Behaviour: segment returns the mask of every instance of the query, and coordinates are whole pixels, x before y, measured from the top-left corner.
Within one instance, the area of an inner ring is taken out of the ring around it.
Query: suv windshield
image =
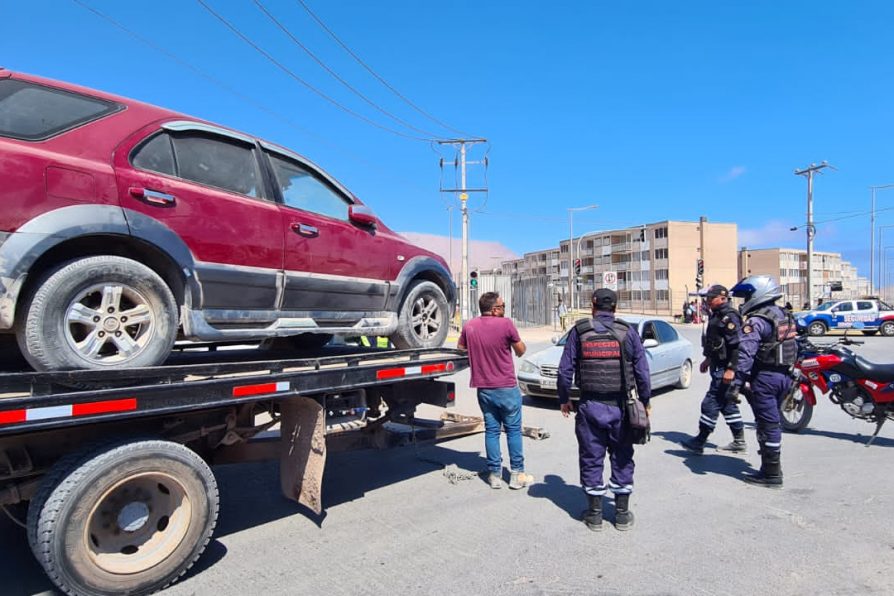
[[[837,302],[833,302],[829,301],[831,302],[825,302],[817,307],[813,310],[819,311],[823,311],[830,310],[833,305],[837,304]]]

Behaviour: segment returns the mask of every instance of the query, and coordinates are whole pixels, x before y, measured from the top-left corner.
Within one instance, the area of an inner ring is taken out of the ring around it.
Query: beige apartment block
[[[797,309],[801,308],[807,300],[807,255],[804,249],[781,248],[749,249],[743,247],[738,253],[738,267],[740,276],[753,275],[769,275],[775,278],[784,292],[783,302],[789,302]],[[843,260],[840,253],[813,251],[813,296],[825,299],[842,299],[863,297],[870,293],[869,279],[859,276],[855,267],[847,261]],[[841,282],[842,291],[833,291],[834,282]]]
[[[501,271],[517,280],[542,276],[551,284],[552,292],[569,304],[571,290],[569,272],[573,260],[580,259],[579,290],[575,288],[575,306],[587,309],[589,297],[594,290],[603,286],[604,274],[616,277],[620,311],[670,315],[682,312],[683,303],[696,291],[697,262],[701,257],[704,261],[703,284],[720,283],[730,285],[737,281],[737,225],[732,223],[713,223],[703,219],[697,222],[664,221],[615,230],[593,232],[561,241],[559,248],[526,253],[522,259],[502,263]]]

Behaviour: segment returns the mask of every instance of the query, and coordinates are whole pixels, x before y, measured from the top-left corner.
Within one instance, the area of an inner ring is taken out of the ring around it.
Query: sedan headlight
[[[526,360],[522,360],[519,370],[519,372],[526,373],[532,373],[539,374],[539,368],[529,360],[525,359]]]

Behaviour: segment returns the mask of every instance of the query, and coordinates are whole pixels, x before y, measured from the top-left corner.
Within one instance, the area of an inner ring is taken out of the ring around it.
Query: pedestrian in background
[[[502,488],[502,457],[500,445],[501,430],[505,429],[511,470],[509,488],[522,489],[534,480],[525,471],[521,430],[522,426],[522,396],[518,387],[512,357],[512,350],[519,358],[525,353],[526,347],[511,319],[505,318],[505,303],[497,292],[486,292],[479,297],[480,316],[468,321],[464,326],[457,344],[459,349],[467,351],[471,373],[470,386],[477,389],[478,402],[485,421],[485,444],[488,472],[488,483],[492,489]]]
[[[760,471],[745,477],[745,481],[755,485],[767,487],[781,487],[783,482],[781,467],[781,422],[779,404],[791,387],[792,379],[790,372],[797,358],[796,326],[791,314],[786,312],[775,303],[783,294],[773,278],[767,275],[757,275],[744,278],[731,289],[732,296],[745,299],[740,310],[744,318],[736,367],[737,383],[751,382],[751,393],[748,398],[754,414],[761,457]]]
[[[567,316],[568,311],[561,297],[558,297],[558,303],[556,309],[557,314],[563,333],[566,329],[567,323]]]
[[[746,447],[742,417],[737,404],[729,392],[735,377],[735,368],[738,358],[741,318],[738,312],[729,302],[729,290],[718,283],[709,287],[705,293],[705,300],[711,313],[705,334],[702,338],[702,346],[704,359],[700,365],[701,374],[710,372],[711,381],[708,389],[701,403],[701,413],[698,424],[699,430],[698,434],[683,441],[682,446],[696,454],[702,454],[708,438],[715,428],[719,415],[722,413],[733,436],[733,441],[719,449],[731,452],[744,452]]]
[[[633,526],[634,516],[629,507],[629,499],[633,489],[634,461],[633,433],[627,423],[624,408],[629,382],[634,383],[639,397],[648,410],[651,392],[649,366],[639,334],[614,316],[618,295],[610,289],[601,288],[592,294],[592,319],[579,320],[569,333],[560,362],[557,382],[559,402],[563,416],[568,417],[573,410],[570,398],[571,386],[576,384],[581,392],[575,421],[575,429],[579,447],[580,480],[588,501],[588,507],[584,514],[584,521],[588,528],[595,531],[602,530],[602,499],[607,489],[603,476],[606,450],[610,456],[611,472],[609,488],[615,495],[615,528],[626,531]]]

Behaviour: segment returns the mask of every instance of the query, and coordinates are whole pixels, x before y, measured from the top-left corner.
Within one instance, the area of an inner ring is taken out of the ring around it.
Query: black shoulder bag
[[[620,346],[622,376],[625,388],[625,402],[623,408],[633,439],[633,444],[645,445],[650,439],[650,421],[643,403],[639,400],[635,382],[630,377],[624,345],[627,334],[621,335],[612,327],[611,332],[618,339]]]

